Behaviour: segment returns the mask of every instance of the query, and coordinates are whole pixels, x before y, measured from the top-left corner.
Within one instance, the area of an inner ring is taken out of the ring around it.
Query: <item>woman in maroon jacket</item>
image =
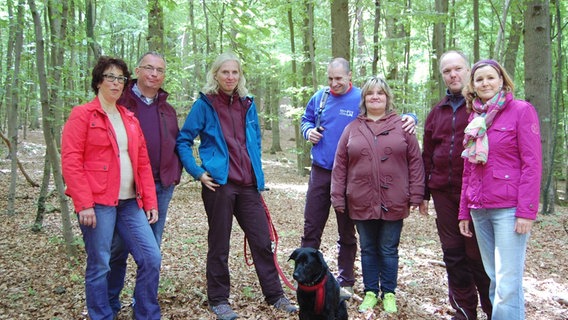
[[[395,293],[397,281],[398,259],[398,247],[404,218],[408,217],[411,208],[416,209],[423,200],[424,188],[424,172],[420,149],[416,136],[404,132],[400,116],[393,109],[393,96],[387,83],[382,78],[372,77],[363,86],[361,96],[360,115],[346,127],[339,141],[332,172],[331,198],[333,206],[337,212],[347,214],[353,219],[359,233],[365,298],[359,308],[360,313],[370,310],[377,304],[380,291],[385,311],[389,313],[397,312]]]

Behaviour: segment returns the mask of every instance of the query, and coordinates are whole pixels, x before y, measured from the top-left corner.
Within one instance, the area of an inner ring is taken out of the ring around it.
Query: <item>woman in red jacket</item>
[[[405,132],[402,128],[401,118],[393,109],[393,96],[387,83],[381,78],[371,77],[362,88],[359,116],[344,129],[338,145],[332,172],[331,197],[332,205],[338,213],[348,214],[355,224],[359,234],[365,298],[359,308],[360,313],[370,310],[377,304],[379,293],[383,301],[383,309],[389,313],[397,312],[395,293],[397,282],[398,258],[398,247],[404,218],[408,217],[411,207],[417,209],[423,199],[424,191],[424,172],[420,149],[416,136]]]
[[[124,241],[138,266],[134,296],[137,302],[134,307],[135,319],[160,319],[160,309],[157,297],[161,255],[150,226],[158,220],[157,203],[152,173],[143,134],[136,118],[122,106],[115,104],[121,95],[130,74],[124,60],[101,56],[92,72],[91,86],[97,96],[91,102],[73,108],[62,132],[62,164],[63,174],[67,187],[66,194],[72,198],[83,236],[87,258],[85,278],[86,301],[89,317],[94,320],[115,318],[120,308],[118,296],[109,296],[107,276],[110,270],[111,246],[115,230]]]

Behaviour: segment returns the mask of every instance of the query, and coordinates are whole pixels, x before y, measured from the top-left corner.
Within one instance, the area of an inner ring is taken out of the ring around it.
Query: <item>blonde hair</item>
[[[243,73],[242,69],[242,65],[240,60],[237,56],[232,53],[223,53],[216,58],[207,74],[206,79],[206,83],[202,91],[206,94],[219,94],[219,84],[215,77],[217,73],[223,64],[228,61],[234,61],[238,64],[239,78],[236,90],[239,96],[240,97],[244,97],[248,94],[248,90],[246,87],[246,80]]]
[[[365,103],[365,97],[370,90],[377,87],[384,92],[387,98],[385,113],[386,114],[390,113],[394,109],[393,94],[389,86],[383,78],[376,76],[372,76],[374,77],[369,78],[366,82],[361,89],[361,99],[359,107],[360,113],[366,115],[367,113],[367,109]]]
[[[503,82],[502,90],[506,92],[514,92],[514,82],[508,74],[506,70],[496,61],[491,59],[484,59],[486,60],[481,60],[475,63],[471,70],[469,80],[465,86],[462,92],[467,104],[467,108],[468,112],[471,112],[473,104],[473,101],[478,97],[475,91],[473,85],[475,72],[479,69],[483,67],[489,66],[496,70],[500,78],[502,78]]]

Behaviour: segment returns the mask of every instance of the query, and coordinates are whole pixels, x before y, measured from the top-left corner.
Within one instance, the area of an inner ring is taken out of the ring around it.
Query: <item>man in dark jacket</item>
[[[478,292],[482,309],[491,319],[491,303],[489,299],[489,289],[490,281],[484,270],[481,258],[475,237],[467,238],[461,235],[459,229],[458,215],[461,190],[463,165],[464,161],[461,157],[463,146],[464,130],[468,123],[468,114],[466,110],[465,100],[461,92],[468,78],[469,70],[469,63],[467,57],[459,51],[448,51],[441,56],[440,63],[440,71],[447,89],[447,94],[430,112],[426,120],[423,141],[423,157],[426,180],[425,200],[420,207],[421,214],[428,214],[428,200],[432,197],[436,213],[436,223],[443,252],[443,257],[446,267],[448,281],[450,305],[457,311],[453,319],[477,319]]]
[[[146,142],[154,179],[158,204],[158,221],[151,225],[156,241],[160,247],[169,204],[172,198],[175,185],[180,181],[182,166],[175,148],[176,140],[179,130],[176,111],[167,101],[168,93],[161,88],[166,74],[166,63],[164,57],[156,52],[147,52],[139,59],[135,72],[137,78],[130,81],[117,103],[126,107],[135,114],[140,123]],[[115,235],[110,264],[111,268],[109,284],[111,288],[113,308],[120,306],[119,295],[123,287],[128,253],[124,248],[119,237]]]

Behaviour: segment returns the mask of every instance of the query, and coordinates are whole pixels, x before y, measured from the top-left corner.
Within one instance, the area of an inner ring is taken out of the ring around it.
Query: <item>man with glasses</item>
[[[169,203],[172,197],[175,185],[179,183],[181,175],[181,163],[175,150],[176,140],[179,130],[176,111],[167,101],[168,93],[161,88],[165,78],[166,70],[166,63],[164,57],[156,52],[147,52],[140,59],[135,70],[136,79],[131,80],[128,84],[118,102],[132,111],[139,121],[145,137],[156,189],[158,204],[158,221],[151,225],[157,244],[161,246],[162,236],[166,220]],[[109,280],[109,291],[114,296],[110,297],[117,307],[120,307],[119,295],[124,285],[128,252],[124,247],[122,240],[115,235],[110,265],[111,269]]]

